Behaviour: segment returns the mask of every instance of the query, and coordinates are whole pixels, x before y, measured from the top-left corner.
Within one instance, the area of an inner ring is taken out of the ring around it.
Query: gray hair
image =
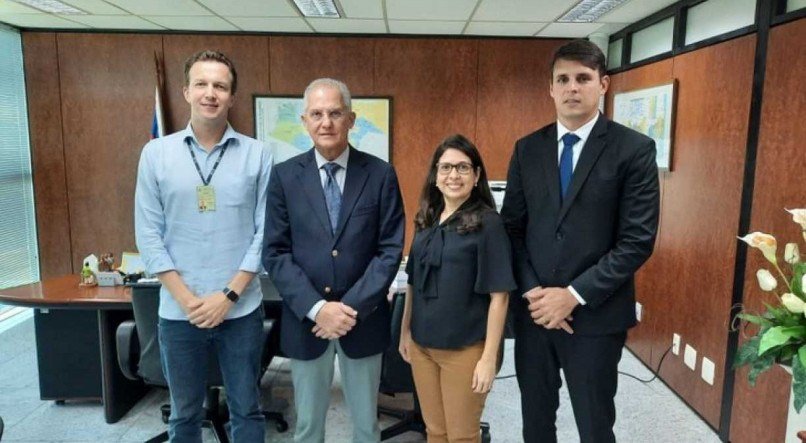
[[[343,103],[348,111],[352,111],[351,104],[351,95],[347,85],[340,81],[330,78],[320,78],[311,82],[306,88],[304,92],[303,102],[304,110],[308,110],[308,100],[309,96],[313,90],[319,87],[331,87],[339,90]]]

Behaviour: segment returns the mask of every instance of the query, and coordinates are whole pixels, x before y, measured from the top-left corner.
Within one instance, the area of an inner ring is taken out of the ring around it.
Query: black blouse
[[[420,231],[415,234],[406,268],[409,283],[415,289],[412,304],[411,331],[413,340],[423,347],[446,349],[458,349],[481,341],[486,337],[487,317],[490,301],[490,293],[511,291],[517,287],[513,275],[510,242],[499,214],[491,210],[483,214],[481,227],[475,231],[460,235],[456,230],[457,219],[450,217],[445,222]]]

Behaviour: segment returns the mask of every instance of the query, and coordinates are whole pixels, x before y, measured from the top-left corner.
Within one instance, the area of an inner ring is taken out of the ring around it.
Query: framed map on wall
[[[303,96],[281,95],[253,95],[256,138],[275,148],[275,164],[311,149],[313,143],[301,121],[303,110]],[[349,142],[354,147],[389,162],[391,158],[391,111],[392,101],[391,97],[352,97],[352,108],[356,115],[355,125],[349,134]]]
[[[668,84],[637,90],[615,94],[613,104],[613,120],[648,136],[656,142],[658,168],[665,171],[671,171],[672,149],[672,138],[674,123],[674,114],[676,81]]]

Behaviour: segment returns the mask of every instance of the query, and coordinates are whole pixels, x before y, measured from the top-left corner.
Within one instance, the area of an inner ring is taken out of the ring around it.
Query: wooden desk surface
[[[66,275],[31,284],[0,290],[0,303],[12,305],[39,308],[86,309],[131,309],[131,289],[125,286],[103,287],[79,287],[80,275]]]

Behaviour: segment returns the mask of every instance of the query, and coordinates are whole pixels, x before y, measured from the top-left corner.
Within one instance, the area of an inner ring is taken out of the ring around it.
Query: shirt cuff
[[[325,300],[321,300],[317,302],[314,305],[307,314],[306,316],[311,320],[315,322],[315,319],[318,313],[319,312],[326,302]]]
[[[166,254],[157,257],[152,260],[150,260],[146,267],[147,272],[151,275],[156,275],[165,272],[175,270],[176,268],[172,260],[168,254]]]
[[[573,287],[569,285],[567,288],[572,295],[577,299],[581,306],[582,305],[586,305],[586,302],[581,296]]]
[[[243,259],[240,265],[239,270],[243,271],[258,274],[262,269],[262,267],[260,255],[252,254],[247,254]]]

